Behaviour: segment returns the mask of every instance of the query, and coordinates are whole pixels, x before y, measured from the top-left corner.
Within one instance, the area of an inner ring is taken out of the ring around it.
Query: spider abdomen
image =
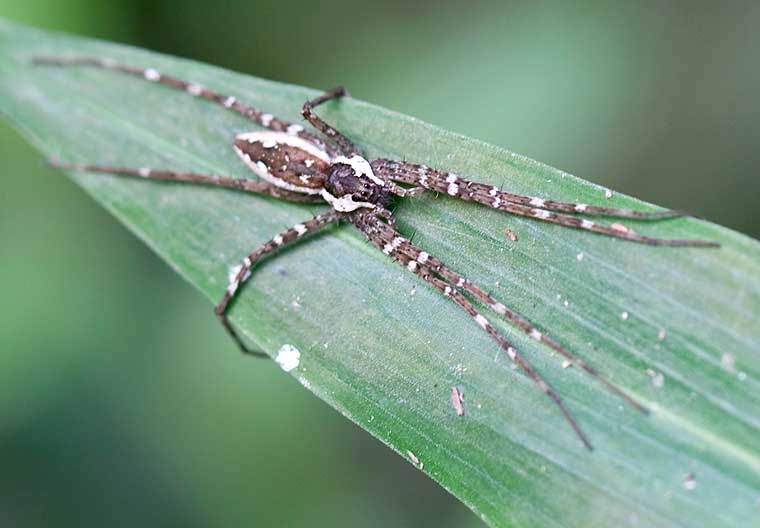
[[[327,153],[313,144],[295,135],[279,132],[250,132],[237,135],[234,141],[234,149],[244,162],[261,178],[281,188],[305,194],[319,194],[324,187],[330,165],[330,159]]]

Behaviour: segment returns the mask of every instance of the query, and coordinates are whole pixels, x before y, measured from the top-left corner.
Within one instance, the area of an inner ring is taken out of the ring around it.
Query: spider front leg
[[[253,265],[261,258],[285,245],[297,240],[330,224],[339,220],[340,216],[335,210],[327,213],[318,215],[307,221],[297,224],[274,237],[257,248],[245,258],[239,268],[233,274],[229,285],[224,295],[216,307],[214,311],[223,326],[239,347],[243,353],[258,356],[267,356],[263,352],[251,350],[244,343],[232,326],[227,315],[229,305],[242,285],[250,278]]]
[[[555,403],[586,448],[593,449],[588,439],[559,396],[530,364],[512,345],[507,339],[503,337],[457,288],[463,285],[451,284],[437,275],[440,271],[428,265],[430,255],[422,251],[416,259],[400,248],[411,243],[389,226],[380,221],[374,213],[361,212],[351,216],[352,223],[359,228],[376,247],[433,286],[446,297],[451,298],[455,303],[472,317],[476,323],[492,337],[506,353],[511,360],[522,369],[535,384]]]
[[[152,82],[159,83],[174,89],[183,91],[193,96],[208,100],[242,116],[253,122],[276,132],[283,132],[300,137],[321,148],[327,149],[333,156],[338,154],[332,146],[326,144],[316,135],[307,131],[300,125],[291,123],[237,99],[233,96],[223,94],[194,82],[185,80],[166,73],[161,72],[154,68],[145,68],[126,64],[107,58],[84,56],[63,57],[57,56],[38,56],[33,58],[33,63],[42,66],[70,67],[79,66],[89,67],[118,72],[140,78]]]
[[[306,102],[302,108],[302,114],[304,118],[318,130],[337,144],[343,155],[350,157],[355,154],[360,154],[359,149],[345,136],[314,113],[313,109],[317,106],[333,99],[339,98],[348,94],[344,87],[338,86],[326,92],[322,95]]]
[[[684,216],[683,212],[670,210],[653,212],[636,211],[628,209],[609,208],[577,203],[562,202],[504,192],[496,187],[462,178],[455,174],[442,171],[422,165],[387,159],[377,159],[370,163],[377,176],[418,186],[467,201],[472,201],[510,213],[564,226],[593,232],[607,236],[650,245],[688,247],[720,247],[716,242],[701,240],[658,239],[641,235],[626,227],[619,224],[610,225],[554,212],[561,211],[578,214],[596,215],[644,220]]]
[[[235,178],[217,175],[210,175],[144,167],[137,168],[95,164],[78,164],[63,162],[56,160],[48,160],[51,166],[58,169],[118,175],[154,180],[182,182],[214,186],[239,190],[256,194],[268,195],[277,198],[295,202],[322,203],[324,199],[315,195],[310,195],[284,189],[263,181],[244,178]]]

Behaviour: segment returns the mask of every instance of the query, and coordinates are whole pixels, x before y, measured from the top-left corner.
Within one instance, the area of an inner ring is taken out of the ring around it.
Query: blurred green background
[[[444,526],[480,526],[480,521],[444,491],[321,402],[271,364],[241,357],[216,323],[211,306],[62,175],[44,167],[39,156],[5,125],[0,123],[0,157],[3,163],[0,229],[0,526]],[[610,187],[667,206],[685,209],[760,238],[760,67],[760,3],[654,3],[480,3],[353,0],[326,3],[277,1],[121,0],[0,0],[0,16],[38,26],[128,43],[282,81],[322,88],[342,83],[357,97],[508,148]]]

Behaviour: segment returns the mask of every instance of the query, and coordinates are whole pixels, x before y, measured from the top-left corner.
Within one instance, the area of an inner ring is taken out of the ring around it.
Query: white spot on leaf
[[[732,353],[726,352],[721,355],[721,364],[723,368],[729,371],[733,371],[735,363],[735,358]]]
[[[299,366],[301,353],[295,346],[288,344],[284,344],[279,350],[275,360],[285,372],[290,372]]]

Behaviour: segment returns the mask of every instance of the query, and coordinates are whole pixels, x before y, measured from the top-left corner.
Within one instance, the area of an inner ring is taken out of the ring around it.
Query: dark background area
[[[479,520],[445,492],[313,396],[273,365],[240,357],[212,316],[211,306],[61,174],[44,167],[40,157],[4,124],[0,124],[0,158],[3,162],[0,216],[0,521],[1,526],[418,526],[480,526]],[[42,27],[128,43],[281,81],[321,88],[343,83],[357,97],[516,151],[588,179],[665,206],[690,210],[711,220],[759,238],[760,162],[760,3],[619,3],[437,2],[254,2],[44,0],[34,1],[0,0],[0,16]]]

